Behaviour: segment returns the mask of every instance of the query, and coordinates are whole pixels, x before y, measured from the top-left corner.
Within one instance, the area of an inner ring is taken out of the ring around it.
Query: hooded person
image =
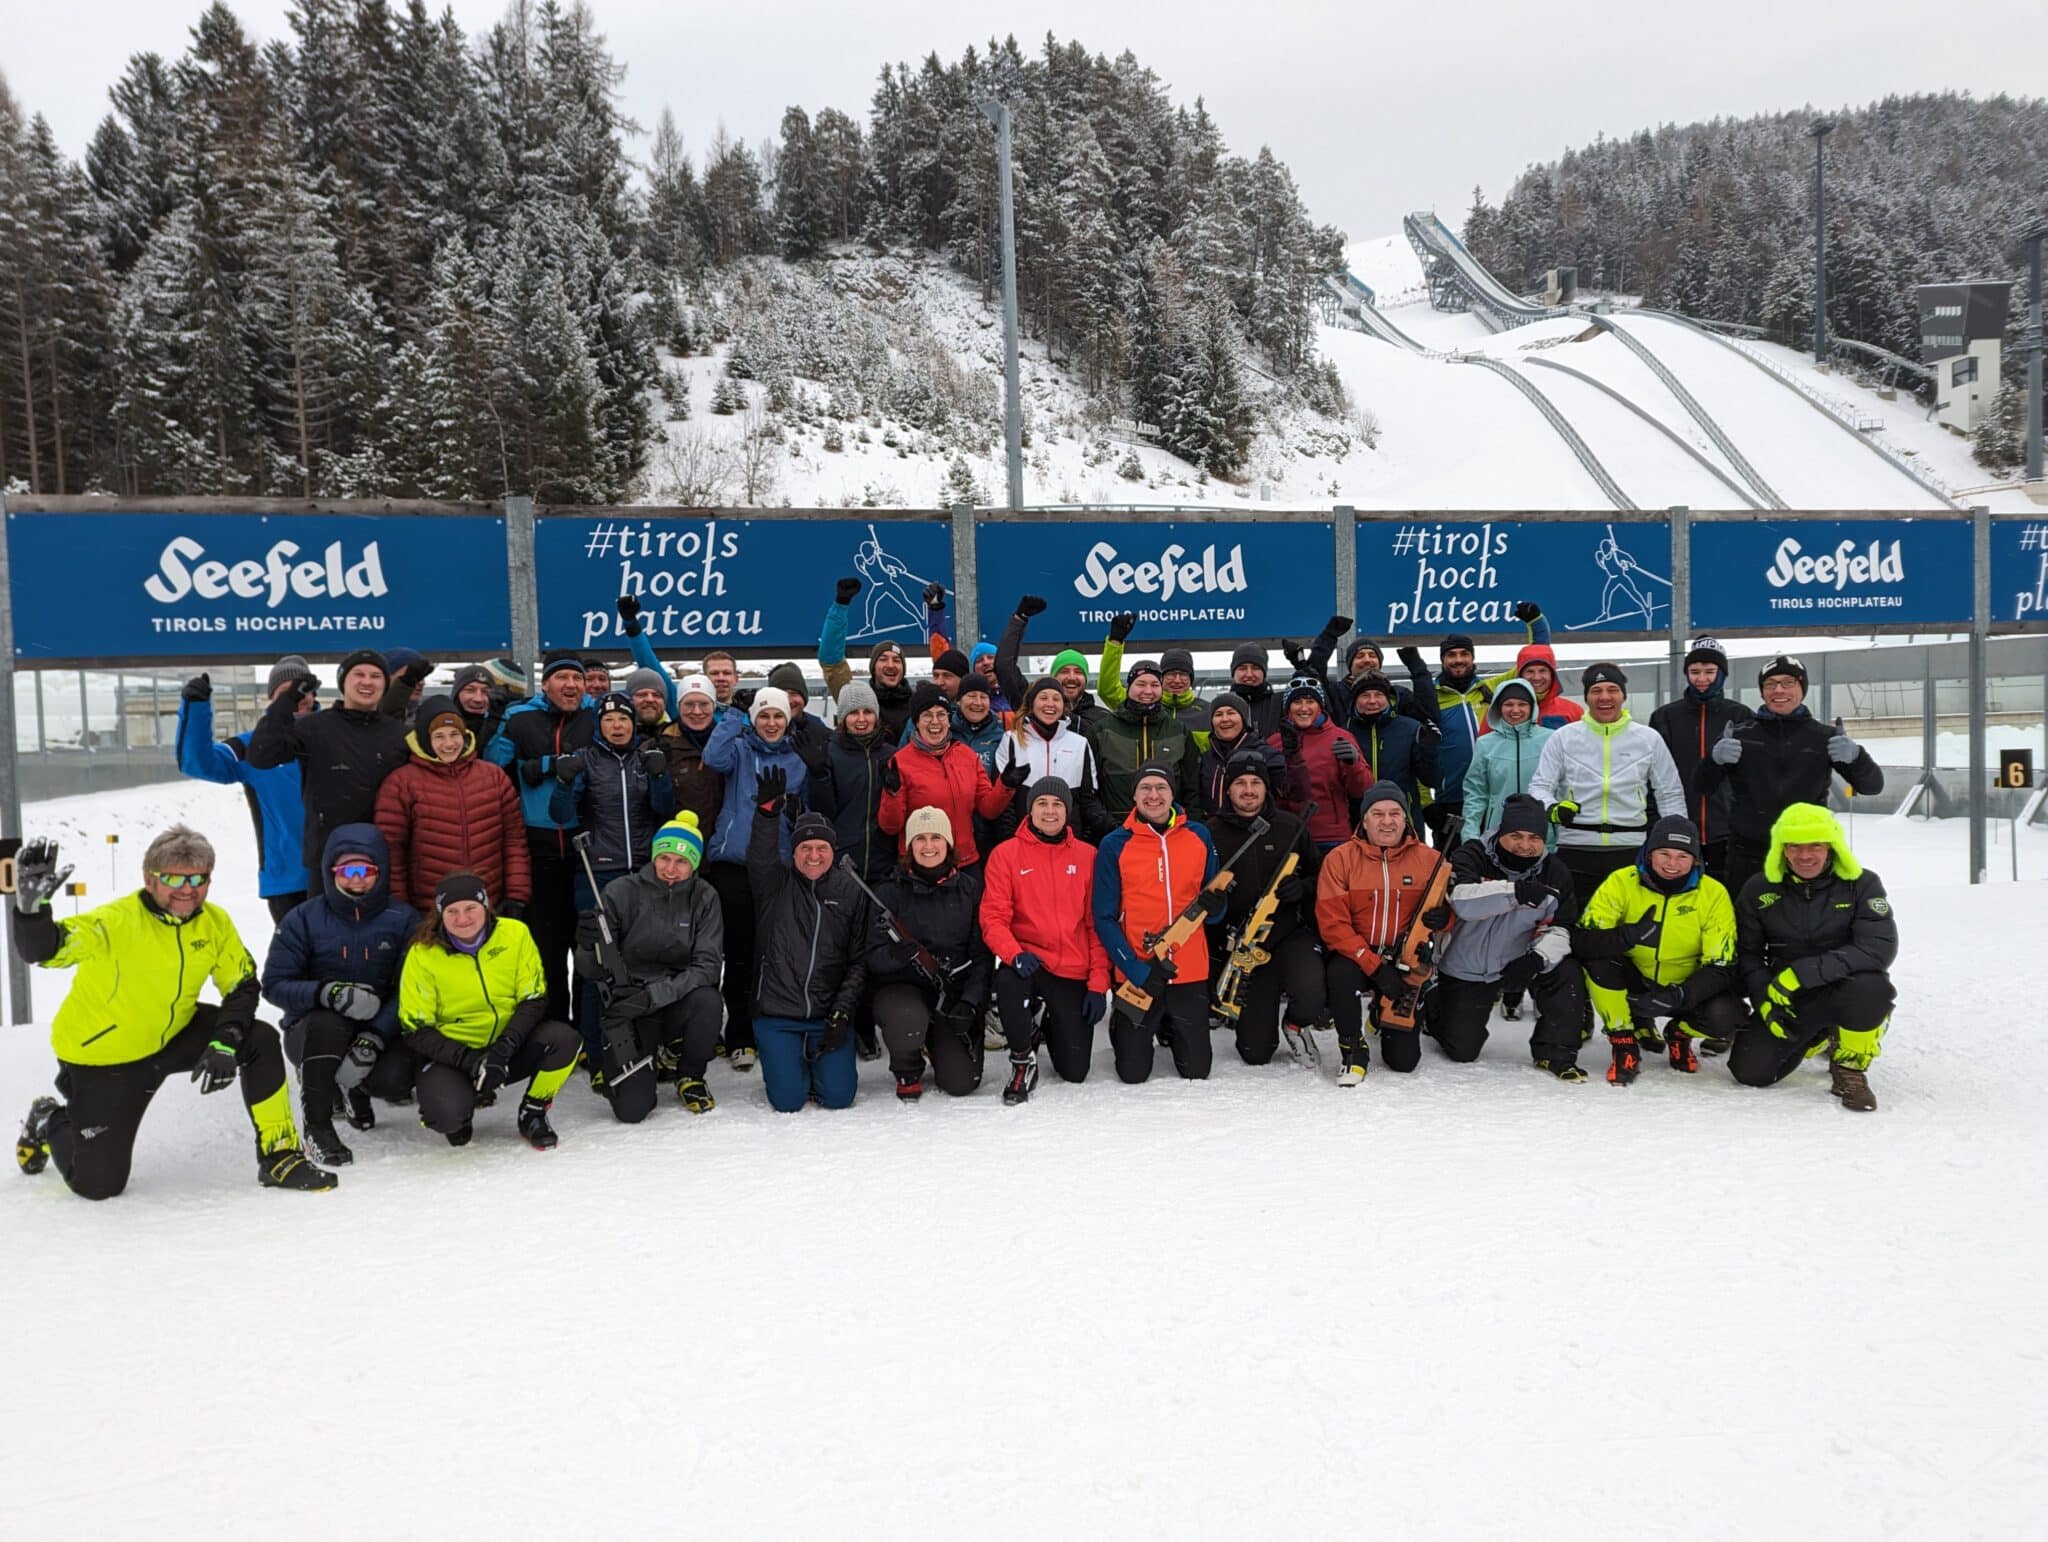
[[[1325,852],[1343,843],[1353,826],[1352,812],[1374,779],[1354,736],[1332,722],[1319,684],[1311,676],[1296,675],[1285,692],[1286,718],[1266,742],[1281,752],[1286,769],[1287,794],[1280,803],[1291,812],[1302,813],[1313,803],[1315,810],[1307,815],[1310,835]]]
[[[750,1071],[757,1060],[751,1024],[756,958],[756,920],[760,906],[751,886],[751,851],[759,830],[755,814],[762,800],[759,789],[762,778],[769,777],[781,798],[805,799],[808,794],[808,767],[789,735],[790,703],[782,690],[768,686],[757,691],[745,713],[730,710],[717,722],[704,751],[704,763],[724,777],[724,802],[706,853],[706,874],[721,902],[727,958],[723,987],[726,1001],[725,1043],[733,1070]],[[792,851],[790,826],[786,823],[771,828],[780,855],[786,859]]]
[[[926,806],[915,809],[906,820],[904,861],[876,889],[883,908],[876,912],[876,930],[868,954],[868,978],[877,1033],[888,1054],[899,1101],[916,1101],[922,1094],[927,1060],[938,1088],[951,1096],[967,1096],[980,1085],[985,1057],[981,1018],[989,1003],[992,960],[979,926],[983,889],[981,876],[956,866],[951,822],[942,809]]]
[[[1364,792],[1357,831],[1337,848],[1325,852],[1317,884],[1316,922],[1325,947],[1327,996],[1337,1025],[1341,1063],[1339,1086],[1362,1084],[1370,1063],[1363,1033],[1367,999],[1376,1022],[1383,998],[1405,996],[1408,986],[1398,958],[1401,942],[1414,921],[1433,934],[1451,925],[1454,914],[1447,903],[1428,912],[1421,909],[1439,858],[1418,836],[1405,798],[1392,783],[1375,783]],[[1380,1024],[1383,1059],[1390,1069],[1407,1073],[1419,1064],[1419,1029],[1400,1030]]]
[[[1560,678],[1555,654],[1548,642],[1530,642],[1517,653],[1513,678],[1522,680],[1530,687],[1538,702],[1538,721],[1542,727],[1557,729],[1579,720],[1584,714],[1582,705],[1569,697]],[[1497,682],[1494,687],[1496,695],[1504,682]]]
[[[1436,741],[1424,734],[1422,723],[1399,712],[1396,691],[1390,679],[1376,670],[1367,670],[1356,677],[1351,686],[1350,715],[1346,728],[1359,745],[1375,781],[1386,780],[1401,788],[1411,807],[1420,807],[1424,788],[1433,787],[1438,779]]]
[[[1558,847],[1582,893],[1592,894],[1607,875],[1634,865],[1655,812],[1683,810],[1687,797],[1662,736],[1633,721],[1627,709],[1627,677],[1617,665],[1604,662],[1591,665],[1581,675],[1588,710],[1583,718],[1553,732],[1541,749],[1528,792],[1546,805],[1558,827]]]
[[[1220,925],[1228,897],[1206,887],[1219,869],[1219,856],[1206,826],[1192,822],[1175,800],[1179,772],[1175,767],[1154,761],[1138,769],[1132,810],[1098,847],[1092,908],[1096,929],[1116,977],[1151,997],[1155,1007],[1143,1018],[1125,1010],[1127,999],[1119,996],[1109,1027],[1118,1077],[1129,1084],[1146,1081],[1153,1071],[1155,1027],[1164,1038],[1183,1079],[1205,1079],[1213,1065],[1208,1024],[1209,932]],[[1192,904],[1205,918],[1182,943],[1160,951],[1147,942],[1150,937],[1163,936]]]
[[[787,821],[789,770],[779,765],[764,768],[756,780],[746,870],[756,908],[758,966],[753,970],[752,1023],[765,1090],[771,1107],[786,1114],[800,1111],[814,1094],[825,1109],[845,1108],[855,1100],[858,1077],[852,1026],[866,983],[868,951],[875,925],[869,898],[852,874],[839,867],[832,820],[817,812],[804,812]],[[781,856],[786,825],[791,855]]]
[[[1539,763],[1543,747],[1555,731],[1537,722],[1539,707],[1535,691],[1526,680],[1514,679],[1500,685],[1486,711],[1487,731],[1479,741],[1464,778],[1461,834],[1464,840],[1475,840],[1494,828],[1509,797],[1527,794]],[[1554,824],[1546,830],[1546,849],[1554,849],[1557,841]]]
[[[1185,809],[1199,807],[1200,751],[1187,727],[1164,703],[1162,665],[1150,659],[1134,662],[1127,672],[1126,695],[1117,708],[1087,731],[1100,781],[1103,807],[1112,820],[1121,820],[1132,808],[1136,776],[1141,767],[1151,762],[1171,767],[1175,778],[1175,800]]]
[[[1312,1064],[1317,1057],[1313,1029],[1335,1029],[1326,1004],[1324,959],[1313,921],[1313,902],[1321,854],[1300,816],[1279,808],[1273,799],[1273,770],[1265,750],[1249,746],[1237,750],[1225,768],[1223,802],[1205,821],[1219,853],[1232,853],[1233,884],[1227,892],[1222,938],[1210,951],[1210,981],[1218,1015],[1234,1022],[1236,1047],[1243,1063],[1259,1066],[1270,1062],[1284,1037],[1298,1062]],[[1231,967],[1233,949],[1247,938],[1254,916],[1269,903],[1269,931],[1257,947],[1265,956],[1234,977],[1232,1010],[1225,1010],[1220,990]],[[1268,828],[1256,837],[1252,834],[1261,818]],[[1282,877],[1290,856],[1295,866]],[[1287,1000],[1283,1026],[1281,999]]]
[[[1496,1001],[1509,991],[1529,993],[1538,1008],[1528,1047],[1535,1066],[1569,1083],[1587,1079],[1577,1062],[1587,1004],[1582,972],[1572,958],[1572,928],[1580,913],[1569,868],[1546,847],[1550,823],[1542,804],[1518,792],[1505,798],[1497,819],[1484,836],[1462,842],[1451,854],[1448,898],[1457,922],[1439,946],[1433,987],[1425,998],[1429,1034],[1452,1061],[1476,1060],[1488,1036],[1488,1018]],[[1513,682],[1495,697],[1495,706],[1511,688],[1526,696],[1533,694],[1523,682]]]
[[[1060,688],[1069,721],[1077,732],[1085,734],[1109,713],[1088,691],[1090,672],[1086,657],[1070,647],[1056,654],[1047,673]],[[1018,662],[1028,621],[1045,610],[1047,602],[1040,596],[1028,595],[1021,597],[998,642],[994,667],[999,687],[1010,701],[1022,705],[1028,684]]]
[[[302,862],[309,875],[318,866],[328,832],[345,824],[367,822],[373,817],[377,792],[383,780],[405,762],[408,754],[406,723],[383,710],[389,674],[382,654],[361,648],[345,656],[335,672],[341,698],[330,708],[301,713],[301,699],[316,689],[312,676],[293,674],[273,697],[251,734],[245,751],[248,767],[260,771],[296,764],[299,774],[304,817],[301,839]]]
[[[478,756],[475,736],[452,697],[432,696],[422,702],[407,738],[410,759],[381,784],[373,820],[388,853],[387,878],[391,892],[420,915],[431,911],[436,887],[450,872],[465,871],[477,874],[491,893],[501,896],[501,913],[518,915],[532,895],[530,853],[520,803],[509,779]]]
[[[1793,804],[1775,820],[1763,870],[1747,883],[1737,904],[1737,970],[1756,1013],[1736,1036],[1729,1054],[1729,1073],[1744,1085],[1762,1087],[1781,1081],[1808,1057],[1830,1055],[1832,1093],[1853,1112],[1876,1109],[1866,1073],[1878,1055],[1897,992],[1889,974],[1899,949],[1896,920],[1882,881],[1855,857],[1837,818],[1819,804]]]
[[[898,641],[885,637],[874,644],[868,661],[868,684],[875,693],[882,732],[888,744],[897,745],[905,729],[912,690],[904,649]],[[855,674],[848,662],[848,633],[851,605],[865,587],[861,578],[850,576],[838,579],[834,601],[828,606],[820,633],[818,655],[828,695],[836,702],[846,685],[852,682]],[[891,614],[910,624],[915,618],[899,610]],[[873,635],[864,628],[863,635]]]
[[[706,843],[695,814],[684,810],[653,833],[648,862],[605,888],[599,902],[614,942],[606,948],[601,929],[593,927],[579,942],[578,969],[600,987],[599,1036],[603,1091],[620,1123],[640,1123],[653,1111],[664,1066],[657,1057],[673,1063],[678,1099],[690,1114],[707,1112],[716,1104],[704,1081],[707,1065],[716,1048],[723,1012],[720,985],[724,957],[722,913],[716,893],[701,876]]]
[[[315,1160],[328,1167],[352,1163],[352,1153],[334,1129],[336,1095],[345,1096],[350,1124],[365,1131],[375,1125],[372,1097],[392,1100],[409,1094],[413,1073],[410,1056],[397,1047],[399,974],[408,941],[422,919],[417,909],[392,894],[392,866],[385,838],[373,825],[355,824],[332,831],[323,852],[323,892],[290,912],[274,931],[262,973],[262,993],[280,1012],[287,1055],[300,1067],[302,1137]],[[502,785],[505,779],[487,766],[484,773]]]
[[[259,861],[258,889],[276,923],[306,898],[311,881],[303,850],[306,817],[297,760],[262,770],[250,765],[248,752],[253,730],[215,741],[210,674],[202,673],[187,681],[182,689],[174,737],[179,772],[191,778],[243,788],[255,828]],[[280,660],[269,673],[266,688],[270,700],[291,692],[302,715],[317,704],[313,694],[299,694],[299,681],[314,682],[312,671],[302,656],[290,655]]]
[[[1574,934],[1573,951],[1584,967],[1590,998],[1609,1040],[1613,1058],[1606,1077],[1611,1085],[1628,1085],[1637,1078],[1642,1052],[1666,1046],[1673,1070],[1688,1073],[1698,1070],[1694,1039],[1726,1040],[1747,1016],[1736,992],[1736,920],[1727,890],[1701,867],[1698,829],[1681,814],[1658,819],[1631,865],[1609,874],[1587,900]]]
[[[1654,709],[1648,725],[1664,739],[1683,785],[1691,792],[1686,811],[1701,833],[1703,863],[1709,873],[1725,879],[1733,790],[1725,779],[1707,792],[1698,787],[1698,771],[1724,736],[1753,717],[1751,709],[1725,694],[1728,664],[1725,648],[1713,636],[1694,638],[1683,663],[1687,684],[1678,698]]]
[[[1825,806],[1836,775],[1858,796],[1872,796],[1884,789],[1884,774],[1869,753],[1844,732],[1838,719],[1832,726],[1815,718],[1805,704],[1808,676],[1801,660],[1781,654],[1760,668],[1758,682],[1763,701],[1746,722],[1727,722],[1694,773],[1693,795],[1712,799],[1726,789],[1730,796],[1725,876],[1732,892],[1740,892],[1763,865],[1776,818],[1795,802]]]
[[[979,754],[953,736],[953,705],[938,687],[926,682],[912,695],[911,739],[891,757],[882,771],[883,795],[878,816],[882,831],[899,837],[898,865],[904,860],[908,849],[907,819],[913,810],[928,806],[944,811],[954,838],[956,862],[963,868],[977,867],[981,854],[973,833],[975,817],[993,821],[1011,802],[1011,789],[992,779]]]

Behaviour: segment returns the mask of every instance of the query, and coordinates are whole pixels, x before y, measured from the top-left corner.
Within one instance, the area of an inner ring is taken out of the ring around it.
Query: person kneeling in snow
[[[1698,828],[1682,816],[1668,816],[1653,825],[1635,863],[1605,877],[1587,903],[1573,938],[1573,951],[1584,965],[1591,998],[1601,1017],[1614,1056],[1606,1077],[1612,1085],[1628,1085],[1638,1077],[1642,1042],[1655,1042],[1657,1018],[1671,1019],[1665,1044],[1673,1070],[1690,1073],[1699,1068],[1691,1038],[1727,1039],[1746,1018],[1734,987],[1735,921],[1727,889],[1703,872]]]
[[[574,1029],[566,1022],[546,1020],[547,986],[540,952],[524,922],[492,913],[486,888],[475,874],[457,873],[447,876],[436,889],[435,910],[416,932],[401,974],[399,1015],[406,1048],[421,1060],[415,1086],[422,1123],[459,1147],[471,1141],[474,1110],[494,1103],[497,1090],[516,1076],[529,1079],[518,1113],[518,1131],[535,1149],[547,1150],[559,1143],[546,1115],[554,1096],[571,1073],[581,1045]]]
[[[824,814],[801,813],[790,832],[791,856],[787,866],[780,857],[780,828],[788,794],[789,772],[771,764],[758,772],[746,856],[748,880],[754,900],[758,965],[752,1002],[754,1032],[765,1089],[772,1107],[781,1112],[799,1112],[814,1092],[824,1108],[850,1107],[857,1092],[857,1060],[851,1037],[854,1015],[866,981],[872,907],[852,874],[838,870],[834,825]]]
[[[699,875],[705,842],[694,813],[685,811],[654,833],[648,862],[604,887],[599,903],[616,948],[605,948],[595,925],[579,945],[576,970],[604,997],[597,1014],[604,1092],[620,1122],[640,1123],[652,1112],[658,1094],[654,1057],[664,1049],[674,1060],[678,1098],[690,1113],[708,1112],[715,1104],[703,1078],[719,1036],[723,1012],[720,985],[725,939],[718,894]]]
[[[978,923],[983,891],[982,877],[956,866],[951,823],[943,810],[928,806],[914,809],[905,825],[907,856],[899,870],[878,885],[878,897],[900,923],[905,936],[893,936],[886,917],[877,916],[878,927],[868,955],[873,1017],[882,1043],[887,1047],[899,1100],[914,1101],[922,1095],[927,1057],[939,1088],[952,1096],[967,1096],[980,1086],[986,1053],[980,1019],[989,1002],[992,963]],[[920,945],[938,971],[935,976],[917,961]]]
[[[1876,1105],[1865,1074],[1877,1055],[1896,995],[1888,972],[1898,952],[1897,926],[1881,880],[1856,860],[1834,815],[1819,804],[1794,803],[1774,821],[1763,871],[1746,883],[1737,906],[1739,970],[1760,1022],[1742,1031],[1730,1051],[1729,1070],[1736,1080],[1750,1086],[1768,1086],[1786,1077],[1805,1058],[1831,1050],[1832,1092],[1851,1111],[1872,1111]]]
[[[55,841],[31,841],[16,858],[14,942],[24,962],[77,972],[53,1022],[50,1036],[60,1064],[55,1084],[66,1100],[35,1098],[17,1141],[17,1161],[24,1174],[40,1173],[52,1158],[72,1191],[88,1199],[109,1199],[125,1189],[140,1123],[161,1083],[177,1072],[189,1072],[204,1095],[225,1089],[238,1078],[256,1136],[259,1183],[301,1191],[332,1189],[338,1180],[303,1157],[292,1117],[283,1050],[276,1030],[254,1016],[259,997],[255,966],[226,911],[205,901],[215,863],[214,850],[203,834],[175,825],[153,839],[144,856],[142,891],[62,922],[51,917],[46,906],[72,869],[58,869]],[[197,1001],[208,978],[221,993],[218,1006]]]
[[[1546,851],[1547,815],[1542,803],[1518,793],[1504,801],[1497,826],[1482,838],[1462,842],[1452,853],[1449,901],[1458,921],[1438,947],[1435,989],[1425,996],[1429,1030],[1446,1056],[1456,1062],[1476,1059],[1488,1035],[1487,1022],[1494,1001],[1505,992],[1531,993],[1538,1011],[1529,1046],[1535,1065],[1567,1082],[1586,1080],[1576,1061],[1587,1007],[1582,971],[1570,961],[1572,925],[1579,911],[1570,871],[1559,857]]]

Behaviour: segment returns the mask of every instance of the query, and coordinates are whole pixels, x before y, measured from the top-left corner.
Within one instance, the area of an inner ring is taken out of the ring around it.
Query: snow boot
[[[328,1191],[338,1187],[338,1176],[315,1165],[298,1148],[286,1147],[265,1154],[259,1149],[259,1182],[262,1187],[311,1192]]]
[[[1831,1064],[1831,1093],[1840,1100],[1844,1108],[1853,1111],[1874,1111],[1877,1105],[1864,1070],[1839,1062]]]
[[[347,1105],[346,1118],[351,1127],[360,1131],[366,1131],[375,1127],[376,1115],[370,1094],[360,1086],[349,1090],[345,1095]]]
[[[1698,1061],[1690,1034],[1677,1023],[1672,1023],[1666,1045],[1670,1064],[1673,1070],[1685,1073],[1695,1073],[1698,1069]]]
[[[1702,1037],[1698,1042],[1696,1048],[1698,1056],[1705,1058],[1714,1058],[1724,1055],[1729,1047],[1729,1041],[1721,1038]]]
[[[870,1024],[864,1027],[857,1027],[854,1035],[857,1057],[862,1062],[872,1061],[880,1058],[881,1050],[876,1029]]]
[[[340,1138],[330,1118],[314,1118],[309,1114],[304,1121],[301,1133],[303,1146],[313,1160],[326,1168],[352,1164],[353,1152]]]
[[[757,1062],[757,1052],[751,1047],[732,1048],[728,1056],[730,1067],[737,1072],[750,1072],[755,1069]]]
[[[1522,1014],[1522,1006],[1525,993],[1521,991],[1511,991],[1503,994],[1501,1000],[1502,1016],[1505,1021],[1520,1021]]]
[[[696,1077],[680,1076],[676,1083],[679,1100],[687,1111],[693,1114],[700,1114],[708,1112],[715,1107],[715,1098],[709,1092],[704,1080]]]
[[[1369,1068],[1369,1051],[1363,1039],[1348,1043],[1340,1042],[1340,1066],[1336,1080],[1338,1085],[1344,1087],[1354,1087],[1365,1082]]]
[[[1318,1029],[1334,1027],[1329,1023],[1298,1025],[1282,1020],[1283,1039],[1290,1056],[1298,1066],[1312,1070],[1320,1070],[1320,1051],[1315,1035]]]
[[[473,1124],[467,1122],[455,1130],[447,1133],[446,1140],[451,1147],[463,1147],[470,1143],[473,1136]]]
[[[518,1111],[517,1124],[520,1135],[535,1149],[543,1151],[555,1148],[558,1144],[558,1138],[549,1121],[548,1114],[551,1102],[527,1096],[522,1098]]]
[[[1534,1062],[1537,1068],[1566,1083],[1581,1083],[1588,1080],[1587,1072],[1574,1061],[1539,1059]]]
[[[40,1096],[34,1099],[18,1134],[16,1152],[18,1167],[24,1175],[32,1176],[44,1171],[49,1159],[48,1131],[52,1118],[63,1106],[56,1098]]]
[[[1659,1029],[1655,1020],[1650,1018],[1634,1018],[1632,1024],[1636,1044],[1641,1052],[1654,1053],[1665,1048],[1666,1042],[1665,1036]]]
[[[898,1073],[895,1078],[895,1093],[898,1100],[906,1103],[918,1101],[924,1091],[921,1073]]]
[[[1007,1106],[1025,1103],[1037,1085],[1039,1074],[1038,1058],[1035,1049],[1023,1058],[1011,1056],[1011,1077],[1002,1094],[1002,1101]]]
[[[1008,1040],[998,1015],[992,1011],[983,1019],[983,1046],[985,1052],[1007,1050]]]
[[[1626,1086],[1634,1083],[1639,1073],[1641,1062],[1638,1041],[1635,1035],[1627,1033],[1614,1033],[1609,1035],[1613,1059],[1607,1071],[1607,1080],[1611,1085]]]

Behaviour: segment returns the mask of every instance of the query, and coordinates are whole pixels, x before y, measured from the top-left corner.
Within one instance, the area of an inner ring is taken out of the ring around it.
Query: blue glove
[[[1011,967],[1021,977],[1027,979],[1042,966],[1042,961],[1033,953],[1026,951],[1017,954],[1011,962]]]
[[[1091,1027],[1098,1022],[1107,1010],[1108,1004],[1108,996],[1106,992],[1089,992],[1084,996],[1083,1005],[1084,1023]]]

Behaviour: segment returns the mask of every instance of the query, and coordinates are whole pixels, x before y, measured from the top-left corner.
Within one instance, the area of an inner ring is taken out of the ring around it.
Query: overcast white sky
[[[1204,96],[1234,150],[1250,154],[1263,142],[1292,167],[1314,214],[1358,238],[1397,233],[1402,213],[1434,205],[1456,224],[1476,182],[1494,202],[1524,165],[1593,139],[1663,122],[1867,101],[1891,93],[1955,89],[1981,94],[2048,92],[2048,4],[2041,0],[1861,0],[1741,0],[1612,8],[1612,22],[1576,20],[1606,9],[1491,0],[1389,6],[1273,0],[1178,0],[1172,4],[1063,0],[1004,8],[962,6],[945,0],[772,0],[766,5],[591,0],[600,27],[627,66],[625,108],[650,128],[662,105],[671,106],[692,150],[700,152],[719,120],[751,143],[774,133],[785,105],[836,105],[863,118],[880,63],[938,52],[949,61],[994,32],[1014,32],[1031,53],[1048,30],[1111,56],[1128,48],[1161,77],[1177,102]],[[181,52],[200,0],[0,0],[0,69],[27,110],[45,114],[68,151],[80,154],[107,106],[105,92],[132,51]],[[285,34],[286,0],[230,0],[245,25],[261,39]],[[453,0],[457,20],[473,36],[502,15],[504,0]]]

